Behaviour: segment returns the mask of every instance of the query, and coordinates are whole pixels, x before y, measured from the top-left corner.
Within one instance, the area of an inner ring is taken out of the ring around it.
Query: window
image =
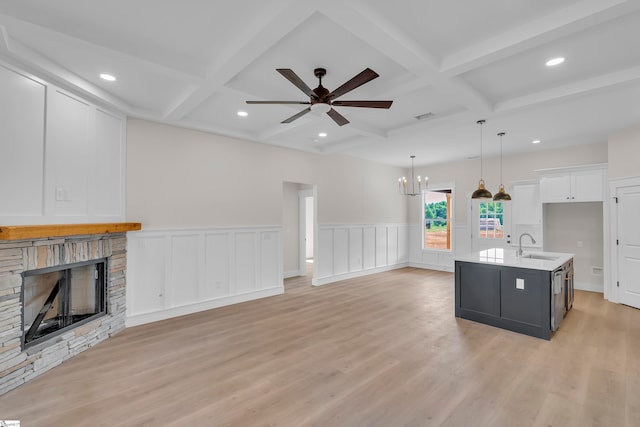
[[[451,250],[452,234],[452,190],[449,188],[437,190],[429,190],[424,193],[424,249],[445,250]]]
[[[480,238],[495,239],[500,239],[504,238],[504,208],[502,202],[492,202],[481,202],[479,205],[479,212],[480,216],[479,221],[479,231],[478,235]]]

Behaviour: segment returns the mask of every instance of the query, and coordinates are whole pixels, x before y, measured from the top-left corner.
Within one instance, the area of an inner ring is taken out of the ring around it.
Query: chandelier
[[[399,194],[409,196],[415,196],[421,194],[423,190],[423,180],[419,175],[415,179],[414,168],[414,161],[415,155],[411,155],[411,180],[409,185],[406,177],[398,178],[398,188]],[[424,190],[426,190],[428,185],[428,177],[424,177]],[[417,192],[416,189],[416,183],[417,185]]]

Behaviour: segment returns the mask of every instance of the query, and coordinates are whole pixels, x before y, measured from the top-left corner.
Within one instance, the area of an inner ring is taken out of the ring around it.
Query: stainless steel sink
[[[540,260],[549,260],[551,261],[556,260],[559,258],[556,256],[552,256],[540,254],[526,254],[521,256],[521,258],[535,259]]]

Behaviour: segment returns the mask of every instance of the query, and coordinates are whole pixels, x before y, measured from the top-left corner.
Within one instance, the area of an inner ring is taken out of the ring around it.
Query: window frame
[[[492,240],[497,240],[495,239],[503,240],[505,236],[505,226],[504,205],[504,201],[485,200],[487,201],[480,201],[478,205],[479,210],[478,214],[478,226],[477,235],[479,239]],[[502,236],[497,236],[497,232],[498,228],[494,226],[492,229],[492,235],[489,235],[489,220],[498,220],[499,217],[500,224],[499,227],[502,233]],[[482,216],[482,204],[487,204],[487,212],[484,219]],[[493,204],[494,208],[492,213],[489,212],[488,204]],[[482,220],[486,219],[484,234],[482,227]],[[498,215],[498,205],[500,205],[500,212]]]
[[[421,229],[421,249],[423,253],[436,253],[453,254],[455,247],[455,184],[451,182],[446,183],[433,184],[429,183],[429,187],[425,190],[424,190],[420,196],[421,203],[419,203],[420,207]],[[443,191],[445,190],[449,190],[451,195],[450,208],[450,216],[446,221],[450,224],[451,234],[451,241],[449,249],[430,248],[426,246],[426,224],[425,212],[426,196],[428,192],[434,192]]]

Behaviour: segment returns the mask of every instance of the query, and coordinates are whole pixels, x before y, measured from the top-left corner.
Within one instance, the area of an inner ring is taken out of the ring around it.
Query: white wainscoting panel
[[[363,254],[364,260],[363,265],[363,269],[368,270],[376,267],[376,227],[363,227]]]
[[[206,285],[205,298],[210,299],[220,298],[230,294],[231,273],[230,271],[232,247],[231,242],[231,234],[225,231],[217,233],[207,233],[205,236],[205,281]]]
[[[376,226],[375,243],[376,253],[376,259],[375,263],[376,267],[381,267],[387,265],[387,226]]]
[[[283,293],[282,248],[280,227],[247,227],[243,228],[164,230],[146,230],[128,233],[127,304],[127,326],[133,326],[232,304]]]
[[[165,307],[165,285],[169,272],[166,253],[165,235],[156,235],[140,232],[132,232],[127,235],[128,239],[127,270],[127,313],[145,313],[162,311]]]
[[[349,270],[349,229],[334,229],[333,234],[333,274],[346,274]]]
[[[170,306],[181,306],[189,304],[197,303],[200,295],[202,295],[200,288],[200,282],[199,267],[202,263],[201,259],[201,251],[199,251],[199,235],[195,233],[189,233],[170,236],[171,261],[170,266],[171,270],[170,279],[171,286],[166,289],[167,300]]]
[[[469,231],[466,224],[454,226],[453,245],[452,251],[437,251],[423,250],[422,245],[422,232],[420,224],[413,224],[407,228],[410,234],[408,238],[409,243],[410,259],[409,265],[413,267],[453,272],[455,267],[455,256],[471,252],[471,243]]]
[[[363,270],[363,240],[364,232],[363,228],[349,228],[349,271],[354,272]]]
[[[313,278],[313,285],[321,285],[346,279],[408,266],[408,227],[403,224],[377,224],[373,225],[319,225],[318,248],[318,255],[316,259],[318,276]]]

